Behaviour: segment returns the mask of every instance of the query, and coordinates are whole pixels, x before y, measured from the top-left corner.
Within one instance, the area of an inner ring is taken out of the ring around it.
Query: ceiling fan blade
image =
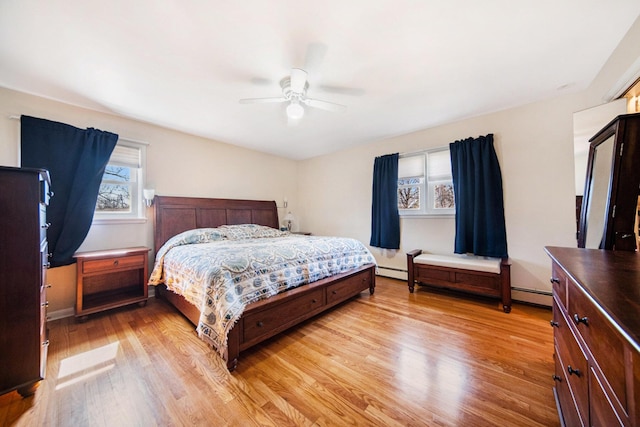
[[[241,99],[238,101],[242,104],[266,103],[286,102],[285,101],[287,100],[283,97],[272,97],[270,98],[255,98]]]
[[[360,88],[347,87],[327,85],[319,85],[314,88],[321,90],[325,92],[339,94],[354,96],[361,96],[365,93],[364,89]]]
[[[295,93],[303,93],[307,79],[307,72],[301,69],[296,68],[292,68],[291,72],[290,83],[291,91]]]
[[[336,112],[346,112],[347,107],[343,105],[321,100],[311,99],[303,99],[303,103],[308,106],[322,109],[327,111]]]

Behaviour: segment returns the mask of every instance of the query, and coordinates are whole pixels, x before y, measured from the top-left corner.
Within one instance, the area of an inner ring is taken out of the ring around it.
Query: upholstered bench
[[[453,254],[449,255],[423,254],[422,250],[418,249],[407,253],[408,283],[409,291],[413,293],[415,284],[451,289],[500,299],[505,313],[509,313],[511,309],[511,294],[510,265],[508,259],[493,258],[470,255]]]

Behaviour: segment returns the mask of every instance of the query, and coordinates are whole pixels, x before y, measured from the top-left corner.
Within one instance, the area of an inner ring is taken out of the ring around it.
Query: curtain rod
[[[125,137],[119,136],[119,140],[122,140],[126,142],[131,142],[144,145],[150,145],[150,143],[146,141],[143,141]],[[7,117],[12,120],[20,120],[20,116],[12,115],[11,115]]]

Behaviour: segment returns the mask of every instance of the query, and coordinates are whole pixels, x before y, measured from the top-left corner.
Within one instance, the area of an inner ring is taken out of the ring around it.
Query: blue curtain
[[[455,253],[472,253],[477,255],[508,258],[507,248],[501,171],[493,144],[493,133],[476,139],[470,138],[452,143],[450,147],[455,203],[456,218]]]
[[[47,220],[51,225],[47,232],[49,251],[52,255],[50,262],[52,267],[67,265],[74,262],[73,255],[84,240],[91,226],[99,188],[105,169],[111,154],[117,143],[118,135],[90,128],[85,130],[61,123],[27,116],[21,116],[21,163],[23,167],[43,168],[49,170],[52,183],[51,189],[54,193],[47,211]]]
[[[376,157],[374,164],[373,179],[372,210],[372,220],[370,245],[377,247],[389,249],[399,249],[400,245],[400,224],[397,199],[398,165],[399,153]]]

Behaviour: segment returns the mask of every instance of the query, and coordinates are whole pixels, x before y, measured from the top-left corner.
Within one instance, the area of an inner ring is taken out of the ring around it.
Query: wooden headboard
[[[153,200],[154,206],[154,239],[155,251],[159,250],[166,241],[177,234],[190,229],[214,227],[222,225],[247,224],[256,224],[279,228],[278,214],[275,201],[265,201],[225,199],[155,196]]]

